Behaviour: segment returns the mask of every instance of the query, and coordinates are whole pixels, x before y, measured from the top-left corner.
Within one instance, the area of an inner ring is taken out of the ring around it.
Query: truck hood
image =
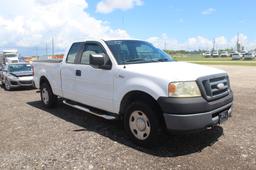
[[[158,78],[170,81],[193,81],[199,78],[200,77],[202,77],[215,74],[226,73],[225,71],[218,69],[206,66],[195,64],[188,63],[184,62],[159,62],[155,63],[151,63],[137,64],[126,65],[126,70],[137,74],[152,76],[156,78]]]

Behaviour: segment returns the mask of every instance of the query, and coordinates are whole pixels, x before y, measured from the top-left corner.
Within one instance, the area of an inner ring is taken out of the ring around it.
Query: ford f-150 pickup
[[[217,125],[228,119],[231,115],[232,109],[233,96],[228,75],[225,71],[205,66],[181,62],[174,61],[172,57],[147,42],[138,40],[89,40],[91,41],[77,42],[73,43],[64,57],[63,61],[42,61],[33,63],[34,71],[34,81],[35,85],[40,91],[42,103],[47,107],[54,107],[58,99],[62,99],[63,103],[70,106],[109,120],[114,119],[119,119],[123,121],[125,130],[132,140],[138,144],[145,145],[149,145],[157,142],[159,135],[166,131],[187,131],[203,129]]]

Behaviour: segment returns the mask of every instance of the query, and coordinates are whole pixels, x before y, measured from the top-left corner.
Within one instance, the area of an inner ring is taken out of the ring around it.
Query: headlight
[[[190,81],[192,82],[175,82],[169,83],[168,88],[168,93],[170,97],[196,97],[201,96],[201,93],[196,82],[194,81]]]
[[[12,75],[8,75],[8,78],[12,80],[17,80],[18,78]]]

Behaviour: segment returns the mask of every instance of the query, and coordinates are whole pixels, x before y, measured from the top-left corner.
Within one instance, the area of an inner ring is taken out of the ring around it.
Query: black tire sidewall
[[[40,89],[41,93],[40,91],[41,100],[45,107],[50,108],[54,107],[57,101],[57,96],[54,95],[50,86],[48,83],[43,83],[41,86],[41,91]],[[49,100],[47,104],[45,103],[44,103],[42,95],[43,88],[44,90],[45,88],[48,93]]]
[[[124,116],[124,126],[125,130],[129,136],[135,143],[139,145],[148,147],[153,146],[156,144],[157,140],[160,136],[161,132],[161,129],[159,123],[160,122],[158,116],[155,114],[159,114],[159,111],[156,109],[151,105],[144,102],[133,102],[127,107],[126,112]],[[132,114],[135,110],[142,111],[148,117],[150,124],[151,129],[150,132],[149,136],[145,140],[141,140],[135,137],[131,131],[129,123],[131,113]]]

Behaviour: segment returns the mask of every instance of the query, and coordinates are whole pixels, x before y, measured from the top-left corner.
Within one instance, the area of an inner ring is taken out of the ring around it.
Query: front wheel
[[[144,146],[150,146],[155,145],[161,134],[162,129],[160,127],[158,114],[160,112],[151,105],[143,102],[135,102],[129,105],[126,112],[126,113],[124,117],[124,123],[125,129],[128,134],[130,137],[136,144]]]
[[[10,91],[11,90],[11,86],[9,81],[7,80],[5,80],[4,84],[5,90]]]
[[[49,84],[47,83],[45,83],[41,85],[41,91],[40,89],[41,96],[41,100],[45,107],[50,108],[54,107],[56,105],[57,101],[57,96],[53,94],[52,90]]]

